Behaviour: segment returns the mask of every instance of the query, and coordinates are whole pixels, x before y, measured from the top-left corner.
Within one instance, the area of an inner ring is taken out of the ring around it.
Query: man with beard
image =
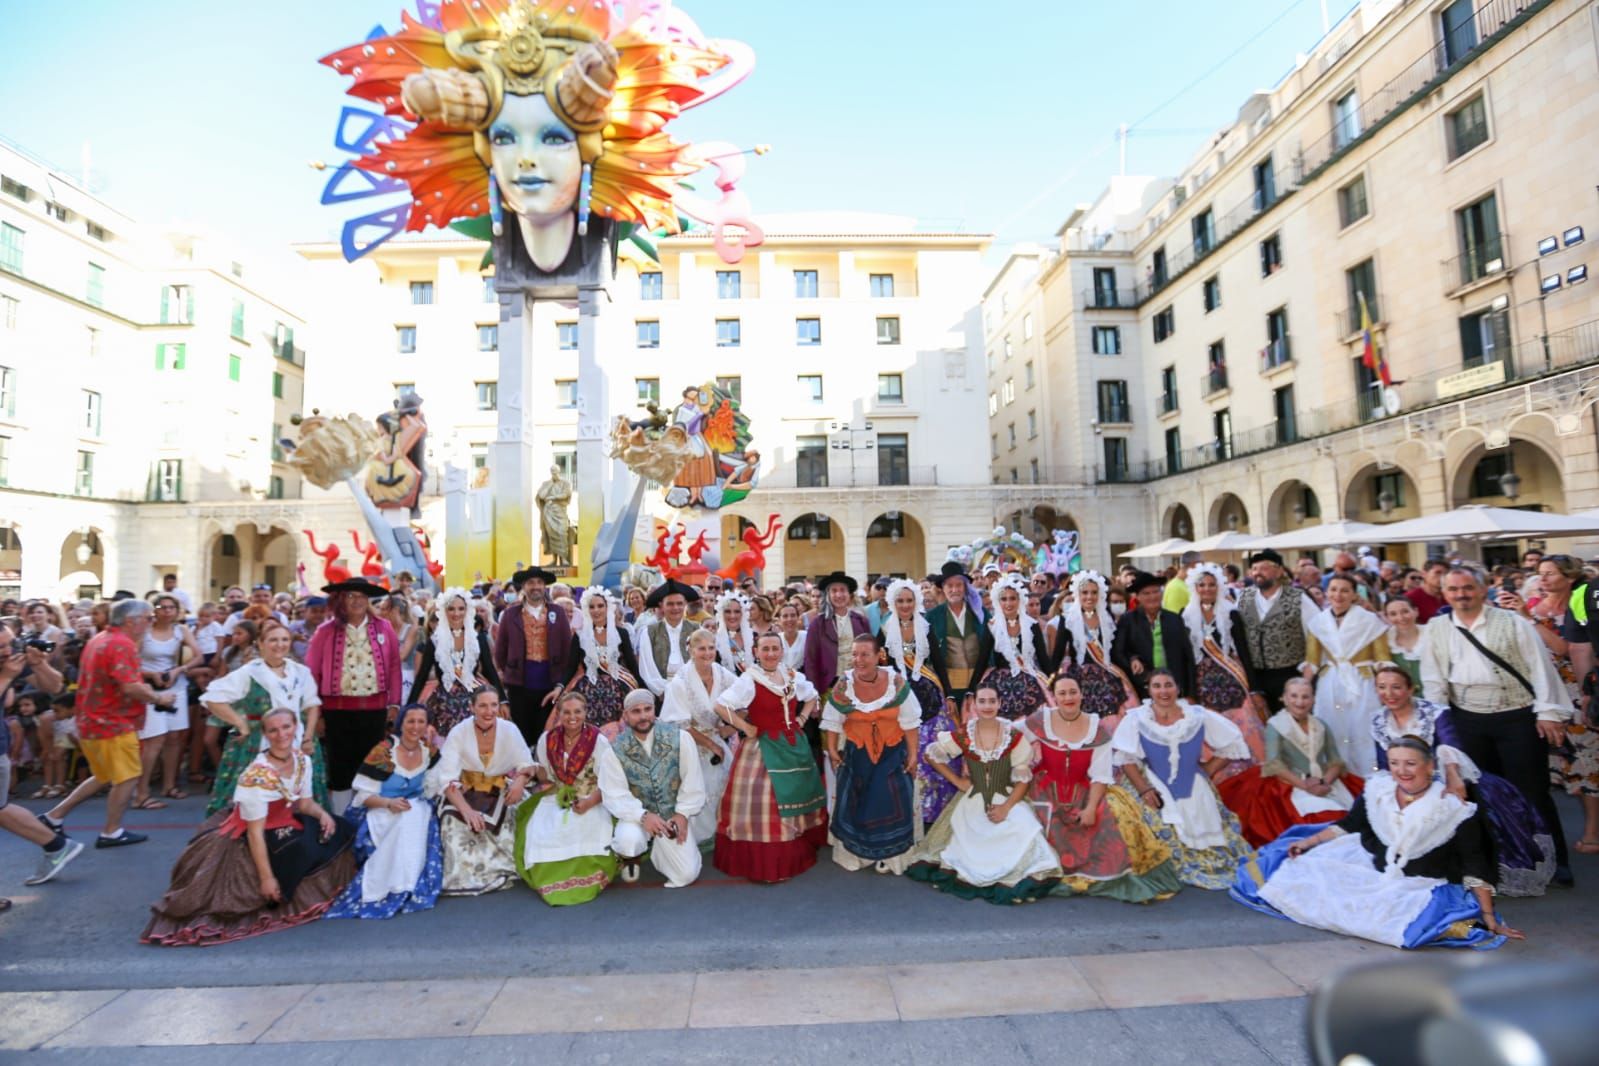
[[[646,600],[646,608],[656,612],[656,618],[640,629],[637,652],[641,680],[658,701],[664,698],[667,686],[681,668],[690,661],[689,638],[700,626],[686,617],[690,597],[699,598],[693,588],[673,579],[669,579],[652,591]]]
[[[944,601],[926,613],[930,640],[938,646],[945,671],[944,688],[958,715],[965,696],[988,669],[993,648],[993,636],[983,621],[980,611],[971,605],[967,573],[958,561],[944,563],[938,582]]]
[[[622,715],[624,730],[607,746],[600,749],[597,772],[604,808],[617,819],[611,847],[623,863],[621,878],[628,883],[638,879],[638,858],[648,850],[653,867],[665,877],[669,888],[685,887],[698,878],[703,860],[688,821],[699,812],[707,799],[699,759],[693,744],[684,742],[677,723],[656,724],[654,695],[638,688],[625,696]]]
[[[1284,685],[1295,676],[1311,676],[1311,669],[1306,662],[1306,636],[1309,619],[1318,609],[1301,588],[1285,583],[1282,556],[1268,548],[1250,558],[1250,586],[1239,596],[1237,611],[1243,623],[1247,654],[1244,660],[1250,664],[1252,689],[1264,696],[1272,713],[1282,708],[1281,696]]]
[[[920,818],[914,798],[914,780],[922,707],[905,679],[879,665],[876,637],[860,636],[853,641],[850,670],[839,678],[825,705],[822,716],[827,755],[836,776],[836,797],[830,822],[834,862],[853,871],[875,862],[878,871],[901,872],[902,862],[895,862],[911,850]]]
[[[494,646],[495,665],[508,690],[511,717],[531,750],[543,732],[551,709],[561,693],[572,642],[570,623],[566,612],[553,604],[547,596],[547,587],[556,581],[555,575],[536,566],[514,573],[511,584],[520,591],[521,601],[508,607],[500,618]]]

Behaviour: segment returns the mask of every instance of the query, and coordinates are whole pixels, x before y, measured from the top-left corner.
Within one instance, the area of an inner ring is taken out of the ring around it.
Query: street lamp
[[[1291,509],[1291,515],[1296,526],[1302,524],[1306,514],[1305,508],[1302,503],[1296,502]]]
[[[1512,467],[1498,479],[1503,497],[1513,501],[1519,497],[1519,488],[1522,480]]]
[[[1385,488],[1378,494],[1377,501],[1378,508],[1385,517],[1389,516],[1395,508],[1397,502],[1394,493],[1389,489]]]
[[[1238,513],[1232,512],[1227,517],[1226,523],[1229,530],[1235,532],[1238,528],[1240,523]]]
[[[1190,532],[1190,526],[1187,518],[1182,518],[1178,520],[1176,531],[1178,537],[1186,540]]]

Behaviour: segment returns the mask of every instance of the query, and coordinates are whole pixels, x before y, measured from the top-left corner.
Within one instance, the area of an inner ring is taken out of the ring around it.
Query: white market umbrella
[[[1192,548],[1190,542],[1181,538],[1172,537],[1158,542],[1134,548],[1120,553],[1121,558],[1157,558],[1170,555],[1178,555]]]
[[[1187,550],[1205,553],[1212,552],[1243,552],[1255,547],[1260,538],[1249,534],[1229,530],[1206,537],[1192,543]]]
[[[1381,540],[1385,542],[1407,542],[1465,540],[1477,541],[1531,537],[1564,537],[1599,534],[1599,515],[1570,515],[1477,505],[1468,505],[1450,511],[1394,523],[1382,527]]]
[[[1294,530],[1257,539],[1254,546],[1258,548],[1287,549],[1300,549],[1347,546],[1384,542],[1388,540],[1387,531],[1393,527],[1347,520],[1340,520]]]

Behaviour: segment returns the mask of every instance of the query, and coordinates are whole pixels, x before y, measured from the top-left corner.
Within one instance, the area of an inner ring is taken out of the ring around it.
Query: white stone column
[[[610,422],[608,377],[598,365],[601,297],[604,293],[604,283],[579,290],[577,428],[575,489],[578,497],[578,536],[573,548],[573,560],[578,571],[576,581],[586,584],[592,571],[592,549],[601,526],[606,518],[606,469],[610,462],[605,455],[605,433]],[[618,461],[616,476],[629,476]]]
[[[531,515],[534,486],[530,377],[533,349],[531,297],[523,293],[500,295],[498,403],[498,425],[490,460],[494,504],[492,576],[506,578],[518,563],[528,564],[535,561]]]

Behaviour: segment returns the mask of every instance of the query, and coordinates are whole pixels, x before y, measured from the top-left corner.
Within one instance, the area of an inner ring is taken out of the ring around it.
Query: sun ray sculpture
[[[403,28],[333,52],[321,61],[354,80],[347,92],[381,107],[394,126],[364,141],[354,167],[370,174],[374,188],[408,187],[403,230],[414,231],[487,216],[496,235],[503,233],[508,209],[533,266],[547,274],[560,268],[595,218],[648,232],[679,233],[683,215],[708,224],[721,258],[733,263],[763,238],[736,183],[742,177],[745,155],[728,143],[681,143],[665,131],[674,118],[737,85],[753,68],[753,52],[740,42],[706,38],[689,18],[664,0],[445,0],[420,6],[421,19],[402,12]],[[680,182],[708,166],[716,168],[717,201],[696,195]]]

